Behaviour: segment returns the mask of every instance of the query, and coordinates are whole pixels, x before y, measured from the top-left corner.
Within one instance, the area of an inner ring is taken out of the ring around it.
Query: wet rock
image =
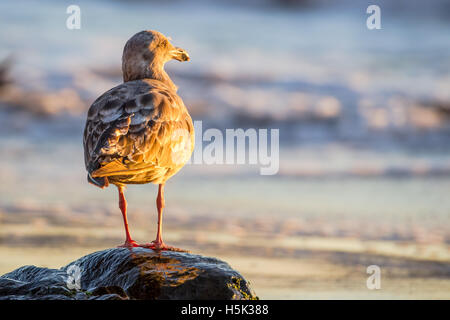
[[[33,266],[24,266],[0,277],[0,299],[67,299],[76,300],[99,299],[103,300],[146,299],[221,299],[230,300],[257,299],[246,280],[226,263],[218,259],[185,253],[167,251],[157,252],[150,249],[138,248],[129,249],[123,248],[117,248],[96,252],[83,257],[60,269],[50,269]]]

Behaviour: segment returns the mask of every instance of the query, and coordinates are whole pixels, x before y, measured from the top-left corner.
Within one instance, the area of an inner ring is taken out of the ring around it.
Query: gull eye
[[[160,42],[159,46],[163,48],[167,48],[168,44],[168,41],[166,40],[164,40]]]

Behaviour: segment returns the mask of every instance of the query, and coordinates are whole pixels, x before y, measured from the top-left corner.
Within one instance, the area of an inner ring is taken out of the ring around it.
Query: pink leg
[[[165,246],[163,241],[162,238],[162,218],[163,208],[165,207],[164,192],[164,184],[159,184],[158,193],[158,195],[156,201],[158,213],[158,226],[156,239],[152,242],[157,246]]]
[[[152,249],[161,250],[184,251],[184,250],[168,246],[163,242],[162,235],[162,222],[163,208],[165,207],[164,194],[164,184],[159,184],[158,193],[157,200],[156,198],[156,203],[158,211],[158,227],[157,232],[156,239],[150,244],[143,245],[143,247],[152,248]]]
[[[118,186],[119,196],[119,207],[122,213],[124,224],[125,229],[126,237],[125,243],[118,247],[136,247],[139,245],[131,238],[128,225],[127,216],[127,204],[123,191],[124,187],[122,186]]]

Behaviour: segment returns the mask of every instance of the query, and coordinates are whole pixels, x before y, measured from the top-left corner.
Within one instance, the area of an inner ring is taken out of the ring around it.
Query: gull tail
[[[88,173],[87,178],[88,182],[100,188],[105,188],[109,186],[109,182],[107,177],[92,177],[90,173]]]

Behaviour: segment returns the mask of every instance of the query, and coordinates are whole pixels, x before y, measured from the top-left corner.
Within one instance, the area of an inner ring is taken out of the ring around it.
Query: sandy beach
[[[281,236],[276,234],[256,232],[250,233],[241,230],[233,233],[210,229],[206,232],[200,228],[187,231],[174,223],[168,222],[166,238],[169,243],[188,250],[193,253],[217,257],[227,262],[249,280],[257,295],[262,299],[448,299],[450,286],[449,274],[450,248],[445,244],[420,244],[410,241],[363,241],[356,238],[333,238],[317,236]],[[113,219],[113,225],[104,227],[84,225],[86,221],[79,221],[77,227],[65,225],[61,220],[57,223],[40,218],[30,224],[2,224],[0,253],[1,257],[9,257],[0,261],[0,273],[5,273],[24,265],[34,265],[52,268],[59,268],[84,255],[110,247],[122,241],[122,231],[118,219]],[[368,274],[366,269],[370,265],[379,265],[382,273],[381,290],[369,290],[366,285]],[[134,228],[135,238],[145,240],[150,232],[141,228]]]

